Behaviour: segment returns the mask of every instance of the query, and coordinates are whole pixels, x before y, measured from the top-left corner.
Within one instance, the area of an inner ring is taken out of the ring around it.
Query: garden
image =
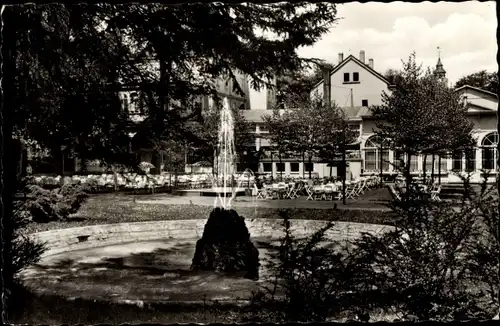
[[[169,302],[155,303],[120,303],[99,299],[93,301],[83,298],[72,300],[52,294],[28,293],[26,288],[20,288],[24,302],[13,315],[12,319],[21,322],[87,323],[98,322],[120,323],[135,320],[139,322],[179,322],[312,321],[380,320],[451,319],[488,318],[495,310],[495,293],[499,287],[494,277],[496,269],[494,252],[495,248],[494,227],[495,201],[490,199],[491,191],[485,184],[484,192],[477,198],[453,202],[453,210],[450,203],[423,202],[417,194],[408,202],[393,202],[391,212],[349,209],[275,209],[258,207],[239,207],[236,211],[248,221],[259,219],[281,219],[283,235],[279,241],[259,245],[259,251],[264,249],[272,253],[261,259],[272,273],[264,277],[266,282],[248,298],[242,298],[246,303],[227,303],[200,297],[196,303]],[[74,208],[72,212],[63,216],[47,209],[38,210],[54,217],[27,222],[23,227],[22,234],[93,225],[154,221],[182,221],[207,218],[212,210],[211,206],[146,204],[137,203],[133,196],[122,194],[89,194],[83,199],[76,194],[90,190],[83,188],[74,187],[64,190],[67,198],[76,198],[67,206]],[[336,223],[347,222],[386,225],[397,228],[383,235],[363,234],[360,238],[340,241],[327,239],[325,235]],[[294,236],[289,226],[294,220],[325,221],[325,226],[317,225],[306,238]],[[95,309],[105,309],[105,314],[95,314]],[[25,205],[24,210],[33,212],[33,206]],[[144,195],[152,200],[160,195]],[[430,302],[429,306],[422,307],[423,300]],[[34,251],[33,247],[25,246],[23,250]],[[36,199],[39,203],[44,196],[39,194]],[[47,307],[47,315],[38,307]],[[473,241],[481,234],[482,242]],[[70,309],[75,309],[76,313],[69,314]]]

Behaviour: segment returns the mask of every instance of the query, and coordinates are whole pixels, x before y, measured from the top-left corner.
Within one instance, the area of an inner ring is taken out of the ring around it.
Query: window
[[[132,114],[136,114],[140,112],[139,107],[139,97],[137,92],[132,92],[131,94],[130,92],[129,112]]]
[[[299,163],[297,162],[293,162],[289,164],[291,165],[290,166],[291,172],[299,172]]]
[[[411,156],[410,165],[410,172],[413,172],[418,171],[418,157],[417,155],[413,155]]]
[[[447,170],[447,161],[446,157],[441,157],[441,167],[439,167],[440,162],[439,161],[439,157],[438,155],[434,155],[434,173],[436,174],[440,172],[446,172]],[[426,173],[432,173],[432,171],[433,155],[427,155],[426,162]],[[424,158],[422,154],[422,163]]]
[[[465,152],[465,157],[466,161],[465,164],[465,168],[466,172],[470,172],[475,171],[475,153],[476,155],[475,149],[470,149]]]
[[[405,165],[405,157],[404,152],[400,151],[401,150],[396,150],[394,154],[394,166],[395,170],[400,171],[401,171],[404,169]]]
[[[277,165],[277,171],[280,172],[285,172],[285,163],[279,163],[275,164]]]
[[[365,149],[365,170],[374,171],[372,170],[377,170],[377,150],[375,149]]]
[[[440,156],[442,157],[436,156],[435,163],[435,173],[440,173],[449,171],[448,170],[447,161],[448,163],[448,161],[446,156]]]
[[[362,106],[364,107],[368,107],[368,100],[364,99],[362,101]]]
[[[272,172],[272,164],[270,163],[263,163],[263,168],[264,172]]]
[[[349,74],[350,73],[344,73],[344,82],[349,82],[350,81]]]
[[[381,166],[383,171],[389,171],[389,150],[386,141],[381,141],[380,136],[372,136],[366,141],[364,150],[365,154],[365,170],[368,171],[380,170]],[[383,149],[381,152],[381,143]],[[381,164],[381,159],[382,161],[382,167]]]
[[[432,171],[432,166],[433,160],[432,162],[433,155],[426,155],[428,156],[422,155],[422,164],[424,167],[424,158],[425,160],[425,169],[426,173],[428,173]],[[437,159],[437,157],[434,158]]]
[[[359,74],[358,72],[354,72],[353,75],[353,81],[355,82],[359,82]]]
[[[305,171],[308,172],[312,172],[313,170],[313,163],[305,163]]]
[[[497,132],[494,132],[487,135],[483,140],[481,145],[482,157],[482,169],[489,170],[495,170],[496,163],[498,159],[498,150],[497,148],[499,137]]]
[[[462,169],[462,153],[460,152],[454,152],[452,156],[452,171],[461,171]]]

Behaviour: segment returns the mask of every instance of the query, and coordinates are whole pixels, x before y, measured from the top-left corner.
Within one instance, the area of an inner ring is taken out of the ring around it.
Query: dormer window
[[[350,80],[350,78],[349,73],[344,73],[344,82],[349,82]]]
[[[363,99],[362,102],[362,106],[364,107],[368,107],[368,100],[367,99]]]
[[[359,74],[358,72],[354,72],[353,75],[353,81],[355,82],[359,82]]]

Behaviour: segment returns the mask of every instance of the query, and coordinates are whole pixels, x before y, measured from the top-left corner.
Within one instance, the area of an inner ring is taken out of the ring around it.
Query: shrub
[[[472,201],[471,205],[478,215],[481,225],[478,234],[478,241],[473,241],[469,252],[466,259],[469,263],[468,268],[469,274],[467,275],[479,291],[480,296],[486,299],[484,303],[489,313],[497,313],[500,309],[499,295],[500,287],[499,269],[500,269],[499,255],[500,251],[500,241],[498,232],[499,220],[498,194],[493,187],[488,187],[486,181],[488,176],[486,174],[480,192],[476,198]]]
[[[478,237],[478,215],[467,187],[463,198],[449,202],[433,202],[412,191],[401,201],[394,201],[393,210],[401,217],[394,230],[379,236],[366,234],[353,243],[359,255],[371,266],[372,272],[369,281],[375,285],[379,304],[384,308],[395,307],[405,315],[413,315],[420,320],[437,319],[468,319],[485,315],[478,305],[478,295],[468,291],[467,277],[469,266],[467,256],[472,246]]]
[[[34,184],[27,184],[24,188],[24,198],[18,200],[20,201],[18,208],[27,220],[38,222],[47,222],[55,220],[63,220],[68,218],[70,214],[75,214],[88,197],[89,193],[95,190],[95,185],[91,183],[72,182],[64,185],[60,188],[48,190]]]
[[[254,294],[252,301],[254,305],[276,306],[277,309],[265,309],[273,316],[267,316],[273,320],[284,321],[325,321],[333,314],[352,304],[346,301],[350,293],[358,291],[365,286],[362,280],[352,277],[352,272],[357,271],[357,275],[361,275],[366,269],[363,263],[338,242],[332,241],[325,241],[325,233],[333,227],[334,223],[330,222],[310,236],[302,239],[295,238],[292,234],[287,212],[282,210],[279,214],[283,218],[285,235],[280,239],[280,245],[275,247],[271,246],[270,258],[266,260],[266,264],[271,271],[272,279],[268,280],[272,286],[263,286],[262,290]]]

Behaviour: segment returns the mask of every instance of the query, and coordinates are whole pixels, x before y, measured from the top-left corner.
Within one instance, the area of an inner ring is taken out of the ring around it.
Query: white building
[[[374,69],[374,60],[370,59],[365,63],[365,51],[360,51],[359,59],[351,55],[344,59],[343,54],[339,54],[339,61],[337,66],[321,81],[316,84],[311,92],[311,96],[319,96],[325,98],[330,98],[331,102],[343,108],[346,113],[351,128],[359,132],[359,150],[352,151],[349,160],[349,176],[353,178],[369,174],[377,174],[392,175],[396,173],[396,169],[388,162],[395,162],[402,154],[387,150],[381,151],[379,141],[375,135],[375,122],[370,113],[368,106],[382,104],[382,92],[390,93],[394,86],[382,75]],[[468,114],[470,119],[474,121],[477,146],[473,153],[447,158],[434,158],[434,172],[436,177],[440,171],[441,181],[460,181],[454,172],[473,172],[473,179],[477,180],[481,178],[480,169],[499,170],[495,163],[498,157],[498,151],[495,147],[498,143],[497,122],[498,98],[495,94],[469,86],[465,86],[455,90],[465,97],[469,108]],[[255,122],[255,131],[258,136],[256,140],[255,150],[262,148],[267,152],[259,165],[259,172],[270,173],[275,176],[282,171],[284,175],[296,176],[307,175],[310,168],[319,177],[337,174],[336,167],[331,168],[315,158],[313,166],[309,166],[300,159],[294,158],[283,158],[281,166],[277,161],[276,156],[271,155],[269,142],[265,136],[268,132],[264,127],[262,116],[271,112],[264,110],[251,110],[243,113],[248,121]],[[423,174],[423,157],[416,156],[411,159],[410,169],[413,174]],[[435,74],[446,83],[446,73],[439,58]],[[426,161],[426,173],[432,173],[432,158],[428,157]]]

